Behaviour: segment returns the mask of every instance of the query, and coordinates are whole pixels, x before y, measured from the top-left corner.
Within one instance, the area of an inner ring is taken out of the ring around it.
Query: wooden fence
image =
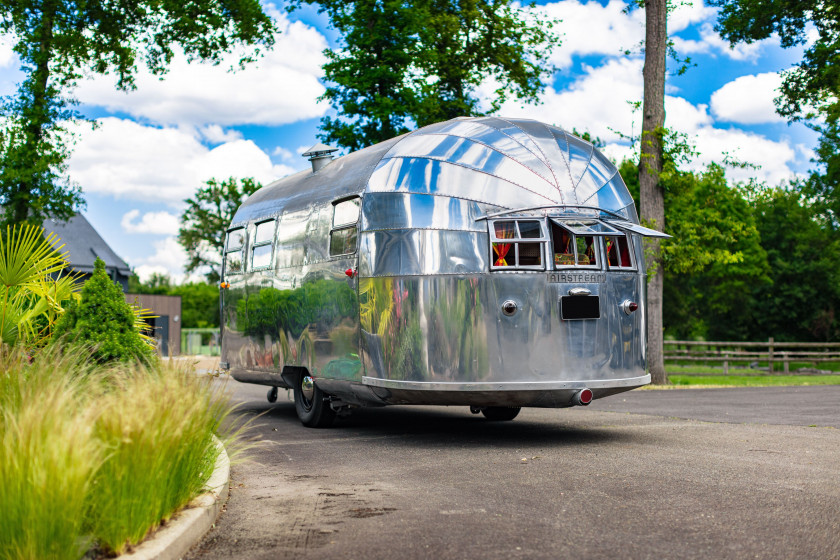
[[[777,342],[771,337],[767,342],[692,341],[680,341],[668,340],[664,341],[664,357],[666,361],[718,363],[722,363],[724,374],[728,373],[730,364],[742,363],[753,364],[758,369],[764,369],[764,366],[758,367],[758,363],[764,362],[768,372],[775,372],[777,363],[781,361],[783,373],[789,373],[791,362],[803,362],[816,364],[822,362],[840,362],[840,343],[803,343]]]

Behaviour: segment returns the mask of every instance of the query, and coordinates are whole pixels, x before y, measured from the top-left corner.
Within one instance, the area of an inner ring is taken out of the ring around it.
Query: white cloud
[[[321,66],[325,61],[322,51],[327,47],[326,39],[317,30],[300,22],[290,22],[282,14],[277,23],[282,31],[273,50],[257,61],[236,72],[227,71],[239,61],[236,53],[230,55],[219,65],[199,63],[188,64],[185,55],[176,56],[163,80],[144,70],[137,75],[137,90],[128,93],[118,92],[111,76],[98,76],[80,84],[75,96],[83,103],[99,106],[164,125],[183,124],[198,126],[210,123],[223,126],[243,124],[278,125],[321,116],[328,107],[316,101],[325,89],[318,79],[322,74]]]
[[[13,50],[14,40],[11,35],[6,34],[4,35],[0,35],[0,68],[4,68],[8,66],[12,66],[16,61],[16,56]]]
[[[252,177],[264,184],[295,171],[289,166],[272,164],[270,157],[250,140],[234,140],[210,149],[202,145],[191,130],[147,127],[132,121],[113,118],[103,118],[95,130],[81,129],[79,141],[69,162],[69,175],[87,192],[107,194],[120,198],[153,202],[163,202],[177,207],[209,178]]]
[[[620,56],[627,50],[638,52],[645,35],[645,17],[643,9],[627,10],[629,4],[620,0],[611,0],[605,6],[594,0],[583,2],[576,0],[567,0],[547,4],[536,9],[537,13],[549,18],[563,20],[557,30],[562,36],[562,44],[552,52],[551,62],[560,67],[570,66],[573,56],[599,55]],[[682,3],[669,16],[669,29],[672,33],[681,31],[689,26],[709,19],[714,16],[715,10],[704,6],[701,0]]]
[[[500,113],[506,116],[530,118],[559,125],[569,130],[587,131],[608,143],[620,141],[622,137],[614,131],[630,136],[639,135],[641,128],[641,110],[634,110],[633,103],[642,99],[643,94],[642,71],[643,61],[639,59],[623,58],[610,60],[601,67],[584,67],[584,75],[567,89],[560,91],[548,88],[542,98],[543,103],[539,105],[523,105],[512,101],[505,104]],[[695,132],[699,127],[710,125],[712,120],[705,105],[694,106],[682,98],[666,95],[666,121],[668,126],[683,132]]]
[[[775,45],[779,43],[778,38],[774,37],[753,43],[738,43],[733,47],[716,32],[711,23],[704,23],[700,28],[700,40],[688,40],[672,34],[675,49],[682,54],[720,54],[737,61],[746,61],[755,62],[765,47],[769,45]]]
[[[206,140],[211,143],[217,144],[242,139],[243,137],[242,133],[236,130],[224,130],[221,126],[213,124],[215,125],[208,125],[200,129],[201,136]]]
[[[286,161],[296,161],[296,154],[289,150],[281,146],[277,146],[272,152],[272,155],[275,156],[280,157],[281,160]],[[301,154],[297,154],[298,156]]]
[[[505,105],[500,113],[506,116],[530,118],[559,125],[569,130],[587,131],[607,144],[604,151],[610,158],[618,162],[633,155],[628,141],[612,130],[631,136],[638,136],[641,128],[641,112],[635,110],[628,101],[642,99],[642,60],[625,58],[610,60],[601,67],[585,67],[583,77],[563,91],[547,90],[543,98],[544,103],[538,106],[520,105],[512,102]],[[761,166],[760,170],[730,170],[727,175],[734,180],[745,180],[752,176],[774,185],[793,175],[792,168],[802,161],[801,151],[786,141],[774,141],[763,136],[736,129],[728,130],[715,127],[706,104],[694,105],[683,98],[669,95],[666,99],[666,127],[688,135],[688,139],[701,154],[693,164],[693,169],[701,169],[712,162],[723,162],[724,151],[741,160]]]
[[[711,117],[708,113],[708,106],[704,104],[694,105],[683,98],[671,96],[666,96],[665,104],[666,110],[666,126],[674,130],[684,133],[692,133],[703,127],[711,126],[713,121]]]
[[[513,101],[507,102],[500,112],[504,116],[529,118],[558,125],[569,130],[587,131],[607,142],[621,139],[610,128],[629,135],[640,131],[640,113],[635,115],[629,102],[642,99],[642,60],[623,58],[610,60],[601,67],[584,67],[584,76],[566,89],[558,92],[552,88],[547,88],[540,105],[523,105]]]
[[[547,18],[563,20],[557,31],[562,34],[562,45],[553,51],[551,62],[559,67],[570,66],[573,56],[597,55],[620,56],[624,50],[636,48],[644,37],[644,10],[634,10],[629,13],[624,13],[625,2],[618,0],[612,0],[605,6],[594,0],[585,3],[577,0],[568,0],[549,4],[536,9],[538,13],[544,13]]]
[[[748,75],[742,76],[726,84],[712,94],[711,99],[711,108],[713,113],[718,120],[743,124],[756,124],[784,122],[783,118],[775,112],[774,98],[778,96],[783,77],[777,73],[772,72],[755,75]]]
[[[695,169],[713,162],[723,162],[725,152],[738,160],[760,166],[759,170],[747,169],[727,169],[727,177],[742,182],[752,178],[766,181],[772,186],[791,178],[794,174],[791,168],[796,162],[798,150],[785,141],[773,141],[763,136],[738,129],[725,130],[709,127],[699,129],[694,141],[700,156],[694,163]]]
[[[153,242],[154,252],[151,256],[139,260],[140,264],[134,268],[141,281],[146,281],[155,273],[168,275],[176,283],[183,282],[186,278],[184,271],[184,265],[187,260],[187,254],[174,237],[168,237],[162,240]]]
[[[122,229],[128,233],[143,233],[173,235],[178,233],[180,225],[178,216],[165,211],[157,212],[147,212],[141,217],[139,221],[136,221],[140,214],[140,210],[134,209],[123,215],[121,222]]]
[[[668,14],[668,28],[669,34],[679,32],[687,28],[692,25],[713,19],[716,16],[717,9],[705,6],[703,0],[695,0],[688,2],[680,2],[674,11]]]

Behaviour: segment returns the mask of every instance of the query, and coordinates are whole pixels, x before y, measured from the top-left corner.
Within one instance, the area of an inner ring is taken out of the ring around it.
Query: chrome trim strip
[[[567,204],[556,204],[554,205],[548,205],[525,207],[506,210],[478,217],[475,221],[485,220],[495,218],[499,216],[516,213],[528,211],[548,209],[578,209],[593,210],[606,213],[615,216],[618,220],[625,221],[625,218],[613,211],[608,210],[595,206]],[[560,218],[567,216],[549,216]],[[568,216],[571,219],[574,216]]]
[[[412,390],[457,391],[529,391],[575,389],[588,388],[592,389],[624,387],[635,387],[650,384],[652,377],[648,374],[640,377],[602,380],[589,380],[558,382],[506,382],[486,383],[424,382],[391,380],[362,376],[363,385],[392,389]]]

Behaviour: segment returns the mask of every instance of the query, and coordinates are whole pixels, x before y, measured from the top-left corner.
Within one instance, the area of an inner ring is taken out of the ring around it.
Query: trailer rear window
[[[618,236],[608,236],[604,238],[608,264],[610,268],[626,269],[630,269],[634,268],[632,257],[631,247],[627,235],[620,235]]]
[[[599,246],[597,235],[586,235],[590,233],[597,234],[594,228],[598,224],[586,224],[579,222],[561,222],[554,219],[550,220],[552,237],[553,259],[555,268],[578,267],[599,267]]]
[[[490,236],[491,270],[513,270],[517,269],[532,270],[545,270],[544,258],[545,248],[548,238],[545,232],[544,220],[522,219],[520,220],[496,220],[490,222]]]
[[[330,256],[338,256],[356,253],[357,247],[357,228],[360,212],[360,199],[356,197],[351,199],[337,202],[333,204],[333,217],[332,226],[330,234],[330,243],[329,252]]]

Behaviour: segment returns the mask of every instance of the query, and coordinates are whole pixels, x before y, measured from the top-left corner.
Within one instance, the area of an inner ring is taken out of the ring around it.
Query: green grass
[[[840,375],[729,375],[691,375],[669,374],[669,379],[672,385],[681,386],[795,386],[820,385],[835,385],[840,384]]]
[[[89,366],[80,352],[41,351],[32,364],[22,352],[0,353],[0,560],[47,559],[78,559],[93,545],[105,553],[120,552],[139,541],[151,530],[202,491],[219,453],[212,437],[233,406],[211,388],[208,378],[200,378],[191,372],[163,365],[150,368]]]

